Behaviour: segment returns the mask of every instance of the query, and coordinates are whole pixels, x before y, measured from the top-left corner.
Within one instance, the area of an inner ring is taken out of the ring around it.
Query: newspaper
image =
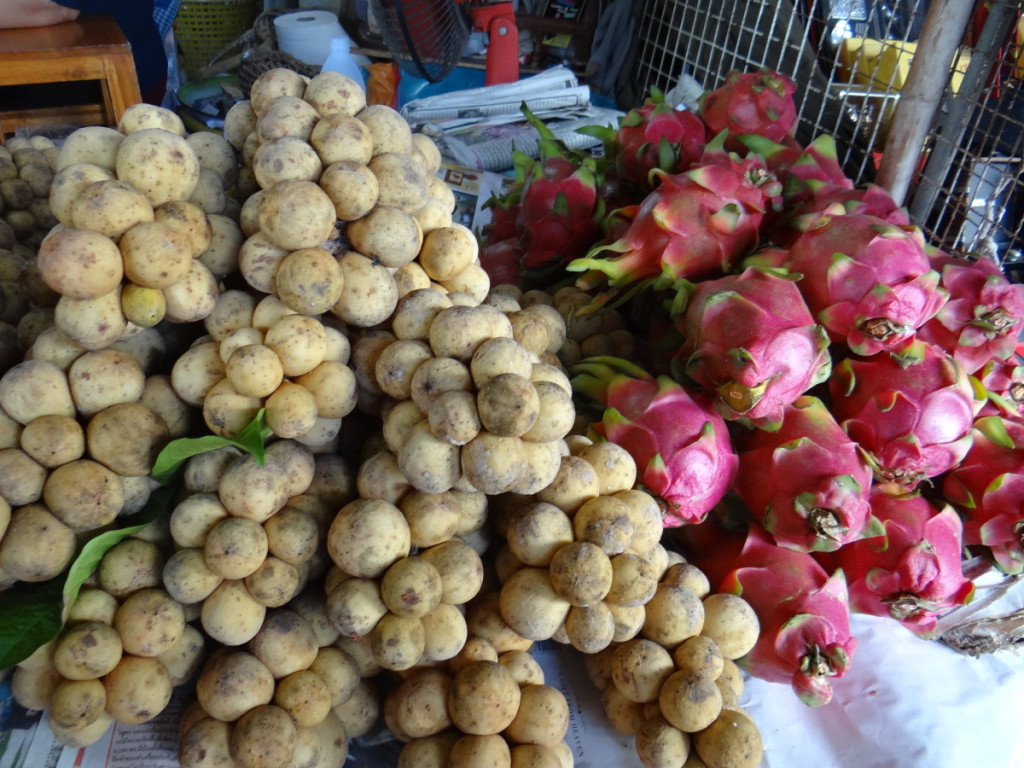
[[[521,108],[524,103],[537,118],[545,122],[559,140],[571,149],[584,150],[600,146],[601,140],[577,132],[580,127],[591,125],[616,125],[622,111],[593,106],[589,86],[579,84],[576,74],[564,66],[557,66],[517,82],[451,92],[410,101],[400,109],[411,125],[432,137],[444,156],[453,163],[473,169],[500,172],[511,170],[513,151],[517,150],[534,157],[538,155],[539,137],[536,131],[525,119]]]
[[[400,108],[401,114],[414,126],[430,123],[449,129],[462,128],[490,118],[506,116],[514,120],[521,119],[520,106],[524,101],[535,114],[585,108],[590,105],[590,88],[580,84],[574,73],[565,66],[557,66],[515,82],[449,92],[410,101]]]
[[[518,151],[536,158],[539,152],[539,135],[533,127],[524,121],[494,126],[479,126],[470,131],[432,135],[443,156],[462,166],[501,173],[511,168],[513,152]],[[587,150],[601,146],[600,139],[580,133],[578,129],[591,125],[616,125],[621,112],[609,109],[590,107],[582,116],[571,119],[548,120],[547,125],[555,136],[570,149]]]
[[[512,185],[512,179],[495,173],[485,171],[463,164],[444,162],[437,175],[446,183],[453,192],[456,202],[452,217],[453,221],[463,225],[475,232],[479,232],[491,220],[491,209],[484,206],[492,196],[499,197]]]

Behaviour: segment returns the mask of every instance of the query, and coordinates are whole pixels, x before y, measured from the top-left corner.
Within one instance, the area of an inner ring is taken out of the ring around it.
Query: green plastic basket
[[[181,63],[189,79],[193,79],[209,64],[211,60],[250,29],[262,4],[259,0],[182,0],[175,22],[175,38],[181,53]]]

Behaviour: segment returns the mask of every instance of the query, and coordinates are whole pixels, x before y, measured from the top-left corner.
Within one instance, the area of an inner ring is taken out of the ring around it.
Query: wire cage
[[[1020,282],[1024,276],[1024,230],[1024,37],[1023,4],[1017,0],[990,0],[978,4],[965,35],[963,80],[947,84],[944,100],[925,149],[923,167],[907,203],[912,216],[944,249],[987,257],[1002,262],[1005,271]]]
[[[666,91],[693,77],[695,90],[718,87],[733,68],[746,71],[767,67],[789,75],[797,85],[798,139],[805,143],[823,133],[835,135],[844,171],[858,184],[875,180],[902,91],[908,79],[931,2],[927,0],[726,0],[713,4],[697,0],[645,0],[639,27],[635,77],[643,93],[652,85]],[[945,94],[936,115],[934,127],[923,147],[902,146],[896,151],[912,153],[918,171],[906,203],[914,219],[936,245],[950,251],[983,254],[1024,270],[1022,225],[1024,114],[1024,35],[1020,0],[978,0],[959,50],[949,61]]]

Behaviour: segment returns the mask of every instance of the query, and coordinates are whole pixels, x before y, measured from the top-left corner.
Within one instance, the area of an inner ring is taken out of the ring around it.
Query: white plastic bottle
[[[351,40],[347,35],[332,37],[330,41],[330,52],[322,67],[322,71],[335,71],[346,75],[365,88],[364,74],[361,70],[350,52]]]

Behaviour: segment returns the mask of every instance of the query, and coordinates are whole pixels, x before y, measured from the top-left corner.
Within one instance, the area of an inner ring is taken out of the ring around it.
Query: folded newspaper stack
[[[580,85],[574,73],[564,66],[557,66],[517,82],[451,92],[409,101],[400,111],[415,129],[430,134],[448,159],[465,167],[499,172],[511,169],[513,149],[537,157],[539,135],[525,120],[521,107],[523,103],[571,149],[583,149],[599,146],[600,140],[576,132],[578,128],[588,125],[614,125],[622,111],[593,106],[589,86]]]

